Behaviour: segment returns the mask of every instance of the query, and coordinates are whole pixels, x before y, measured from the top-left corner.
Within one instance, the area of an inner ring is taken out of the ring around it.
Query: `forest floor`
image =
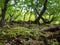
[[[14,25],[5,25],[6,26],[0,27],[0,45],[60,45],[60,40],[59,39],[60,38],[60,30],[57,31],[51,32],[50,31],[41,31],[42,29],[45,29],[45,28],[52,27],[53,25],[36,25],[36,24],[29,24],[29,25],[28,24],[14,24]],[[55,26],[55,25],[54,26]]]

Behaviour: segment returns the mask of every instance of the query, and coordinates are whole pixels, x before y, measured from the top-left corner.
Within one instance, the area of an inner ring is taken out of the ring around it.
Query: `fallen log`
[[[53,25],[55,26],[47,27],[46,27],[40,30],[41,31],[45,31],[54,32],[60,30],[60,25]]]

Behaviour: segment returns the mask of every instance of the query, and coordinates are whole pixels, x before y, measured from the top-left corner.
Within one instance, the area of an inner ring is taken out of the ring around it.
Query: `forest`
[[[60,45],[60,0],[0,0],[0,45]]]

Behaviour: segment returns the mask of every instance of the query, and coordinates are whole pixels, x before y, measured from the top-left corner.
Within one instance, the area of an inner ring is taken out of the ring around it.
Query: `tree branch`
[[[37,17],[35,21],[36,23],[39,22],[40,19],[44,13],[46,9],[47,4],[47,0],[45,0],[43,7],[43,8],[40,13],[38,19]]]

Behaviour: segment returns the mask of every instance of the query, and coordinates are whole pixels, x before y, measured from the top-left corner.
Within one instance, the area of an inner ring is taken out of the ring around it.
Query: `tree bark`
[[[40,24],[39,21],[42,16],[44,13],[46,9],[47,4],[47,0],[45,0],[43,7],[43,8],[40,13],[39,15],[34,22],[37,24]]]
[[[60,25],[53,25],[55,26],[47,27],[46,27],[40,30],[41,31],[46,31],[51,32],[55,32],[59,30],[60,30]]]
[[[3,6],[2,11],[1,18],[2,16],[1,20],[1,24],[3,27],[4,23],[4,20],[7,8],[7,5],[9,0],[4,0],[4,8]]]

